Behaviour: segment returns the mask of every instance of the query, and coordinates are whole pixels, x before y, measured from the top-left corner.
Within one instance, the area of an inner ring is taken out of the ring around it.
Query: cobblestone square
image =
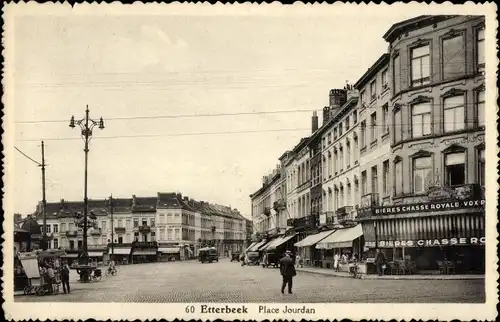
[[[439,302],[462,303],[480,303],[485,301],[484,280],[373,280],[355,279],[300,272],[294,280],[294,295],[280,294],[281,278],[278,269],[272,268],[265,269],[259,266],[242,267],[239,263],[221,259],[219,263],[202,264],[197,261],[139,264],[118,267],[119,272],[117,276],[103,276],[102,281],[86,284],[78,283],[76,272],[72,271],[71,282],[72,293],[40,297],[32,296],[20,296],[15,298],[15,302],[121,302],[154,303],[191,302],[285,302],[289,303],[326,302],[351,303],[435,303]]]

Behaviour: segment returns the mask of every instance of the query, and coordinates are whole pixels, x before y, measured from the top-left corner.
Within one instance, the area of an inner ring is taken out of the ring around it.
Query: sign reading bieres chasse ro
[[[409,204],[397,206],[375,207],[374,210],[375,215],[384,215],[399,214],[419,212],[429,212],[442,211],[463,209],[483,207],[485,206],[485,200],[467,200],[465,201],[435,202],[423,203]]]
[[[432,247],[449,246],[484,245],[486,241],[486,237],[457,237],[455,238],[427,239],[409,240],[381,240],[377,242],[378,246],[383,248],[402,247]],[[375,247],[375,242],[365,242],[365,247]]]

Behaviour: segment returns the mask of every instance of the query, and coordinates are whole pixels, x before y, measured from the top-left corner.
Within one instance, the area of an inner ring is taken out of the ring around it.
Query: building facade
[[[158,193],[157,197],[141,197],[89,200],[89,226],[87,240],[89,256],[95,261],[106,261],[112,253],[119,263],[135,263],[160,260],[164,257],[168,259],[183,259],[196,256],[198,249],[204,246],[211,245],[218,247],[221,254],[241,251],[246,237],[246,219],[235,209],[202,201],[197,201],[176,193]],[[76,259],[83,246],[83,231],[80,218],[83,211],[83,202],[67,202],[62,200],[58,203],[47,203],[46,214],[49,249],[65,249],[68,257]],[[40,202],[34,215],[40,225],[43,225],[43,215],[42,206]]]
[[[392,200],[382,205],[370,195],[364,201],[363,229],[367,246],[385,248],[389,257],[409,259],[415,262],[419,270],[440,270],[444,262],[451,262],[456,271],[484,271],[485,216],[484,203],[484,115],[485,111],[484,78],[484,16],[422,16],[393,25],[383,38],[389,43],[389,73],[391,85],[389,107],[391,156],[389,165],[392,169]]]

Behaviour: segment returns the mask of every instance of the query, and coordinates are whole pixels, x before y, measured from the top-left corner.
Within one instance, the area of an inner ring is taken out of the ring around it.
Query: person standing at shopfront
[[[334,256],[334,268],[336,272],[339,272],[340,268],[340,257],[339,253],[336,253]]]
[[[380,277],[383,273],[382,265],[383,266],[385,262],[385,257],[383,253],[378,248],[376,249],[375,264],[377,273]]]
[[[292,295],[293,277],[297,275],[296,274],[295,266],[294,265],[294,261],[291,257],[291,251],[287,250],[284,257],[280,259],[280,272],[282,276],[283,282],[282,281],[281,293],[284,294],[285,287],[286,287],[288,283],[288,293]]]
[[[70,293],[69,276],[70,272],[68,264],[66,262],[62,264],[61,271],[61,280],[63,288],[64,293]]]

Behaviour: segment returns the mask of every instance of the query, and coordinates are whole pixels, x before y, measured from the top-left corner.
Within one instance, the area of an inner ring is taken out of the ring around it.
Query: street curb
[[[438,276],[429,277],[431,276],[413,277],[417,275],[412,275],[411,274],[412,278],[405,277],[404,275],[400,276],[384,276],[382,277],[366,275],[362,274],[361,279],[370,280],[482,280],[486,279],[484,275],[478,275],[450,277]],[[354,278],[349,275],[337,275],[325,272],[317,271],[318,272],[297,269],[297,272],[322,275],[327,276],[343,278]]]

